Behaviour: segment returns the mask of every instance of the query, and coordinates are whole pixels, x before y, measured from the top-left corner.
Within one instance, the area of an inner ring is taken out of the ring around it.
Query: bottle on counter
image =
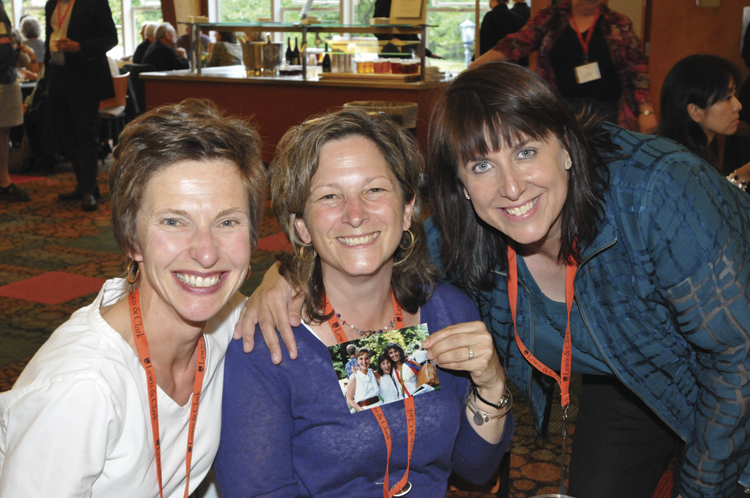
[[[297,65],[301,64],[300,56],[300,52],[298,43],[298,39],[299,38],[295,37],[295,44],[294,48],[292,52],[292,58],[293,62],[292,63],[293,65]]]
[[[288,42],[285,54],[286,64],[290,65],[294,64],[293,59],[293,52],[291,46],[291,37],[288,37]]]
[[[330,58],[328,45],[326,42],[325,47],[325,52],[322,63],[322,72],[326,73],[330,73],[331,71],[331,58]]]

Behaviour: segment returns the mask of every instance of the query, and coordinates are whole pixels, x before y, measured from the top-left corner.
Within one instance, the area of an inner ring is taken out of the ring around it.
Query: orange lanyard
[[[533,367],[556,380],[561,390],[561,405],[566,408],[570,403],[569,394],[570,375],[572,368],[572,346],[570,324],[570,316],[572,308],[574,295],[574,279],[578,264],[568,264],[566,270],[566,292],[567,324],[563,347],[560,374],[558,374],[534,357],[530,351],[524,346],[517,332],[516,320],[518,284],[516,252],[512,244],[508,244],[508,290],[511,313],[514,326],[515,338],[518,347],[522,354]]]
[[[160,495],[163,498],[159,425],[158,417],[157,385],[155,372],[151,361],[141,313],[139,289],[137,287],[134,292],[129,294],[129,299],[131,314],[131,323],[135,342],[141,362],[146,372],[147,383],[154,447],[155,458]],[[205,369],[206,358],[204,340],[201,335],[198,345],[198,355],[191,407],[186,456],[186,482],[184,498],[188,498],[189,490],[189,482],[194,436]]]
[[[575,20],[575,15],[571,14],[570,20],[571,24],[575,31],[578,38],[579,42],[583,49],[584,53],[584,61],[588,64],[588,54],[589,46],[593,33],[595,27],[597,22],[600,15],[599,11],[597,9],[597,13],[593,23],[588,31],[587,37],[585,42]]]
[[[514,326],[515,338],[517,345],[522,354],[533,367],[556,380],[560,387],[561,393],[561,404],[563,408],[562,446],[560,490],[560,495],[565,495],[565,461],[568,419],[568,410],[570,401],[569,392],[570,376],[572,368],[572,346],[570,324],[570,318],[574,296],[574,280],[577,267],[577,263],[568,264],[566,268],[566,284],[565,291],[567,314],[567,322],[562,354],[560,376],[533,356],[531,352],[524,346],[517,332],[516,320],[518,288],[517,261],[516,252],[512,244],[508,244],[508,291],[511,313]]]
[[[410,463],[413,451],[415,436],[415,423],[416,423],[414,402],[413,397],[409,397],[404,400],[407,424],[408,444],[408,455],[406,471],[397,484],[391,490],[389,484],[389,466],[392,447],[392,439],[388,423],[379,406],[371,409],[383,433],[387,450],[387,461],[384,481],[383,494],[384,498],[391,498],[402,492],[407,485]],[[328,322],[339,344],[349,342],[326,295],[325,315],[331,315]],[[392,291],[392,296],[395,315],[395,330],[403,328],[404,323],[402,310]]]
[[[57,6],[58,22],[58,32],[62,32],[62,25],[68,14],[75,0],[70,0],[64,14],[60,17],[61,10],[60,1],[58,0]]]

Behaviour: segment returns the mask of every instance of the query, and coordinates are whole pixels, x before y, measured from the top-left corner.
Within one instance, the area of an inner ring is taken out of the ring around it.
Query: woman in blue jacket
[[[584,374],[569,476],[568,494],[577,498],[649,497],[673,456],[679,457],[674,490],[683,497],[733,497],[750,483],[750,198],[705,162],[670,140],[633,133],[586,118],[580,123],[555,91],[535,74],[509,63],[492,63],[460,75],[436,102],[430,128],[428,171],[433,217],[426,223],[434,257],[438,257],[449,279],[475,298],[511,381],[525,394],[540,431],[550,402],[569,402],[551,395],[556,381],[564,387],[571,372]],[[268,314],[252,299],[263,323]],[[286,331],[284,341],[294,351]],[[249,322],[257,315],[246,313]]]
[[[750,484],[748,461],[750,446],[750,339],[750,201],[744,193],[723,178],[712,167],[675,143],[589,120],[580,124],[558,96],[537,75],[509,64],[490,64],[460,76],[439,100],[432,117],[428,166],[433,213],[430,235],[450,279],[477,298],[483,318],[493,335],[511,381],[526,394],[539,428],[555,382],[539,370],[560,370],[567,325],[571,335],[572,371],[584,373],[570,474],[569,494],[578,498],[649,496],[676,450],[681,463],[675,487],[683,497],[732,496]],[[564,304],[575,295],[572,313]]]

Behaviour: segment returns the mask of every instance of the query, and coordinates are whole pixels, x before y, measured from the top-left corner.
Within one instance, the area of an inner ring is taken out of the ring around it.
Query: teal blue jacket
[[[610,181],[604,202],[604,215],[594,241],[582,249],[574,292],[584,324],[611,371],[687,443],[681,477],[682,497],[733,497],[736,484],[750,485],[750,253],[750,197],[717,173],[712,167],[673,142],[659,137],[637,134],[611,126],[611,139],[623,149],[609,165]],[[504,267],[491,270],[497,275],[495,289],[474,295],[506,367],[510,380],[525,394],[540,430],[552,380],[533,370],[515,345],[507,292],[507,274]],[[535,344],[530,286],[519,280],[517,329],[525,346]],[[433,254],[437,256],[439,232],[429,219],[427,228]]]

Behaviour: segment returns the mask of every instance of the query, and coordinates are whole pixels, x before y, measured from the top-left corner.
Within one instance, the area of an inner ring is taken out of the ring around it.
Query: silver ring
[[[469,356],[468,360],[472,360],[474,358],[474,354],[471,347],[468,347],[469,352]]]

